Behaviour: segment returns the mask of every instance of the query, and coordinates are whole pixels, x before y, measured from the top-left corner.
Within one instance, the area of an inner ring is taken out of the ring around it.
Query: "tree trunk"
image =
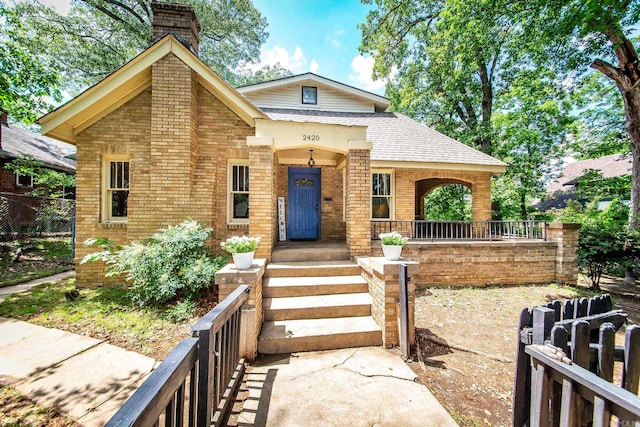
[[[520,197],[520,203],[521,219],[524,221],[528,219],[527,216],[528,216],[527,212],[526,201],[526,194],[521,192]]]

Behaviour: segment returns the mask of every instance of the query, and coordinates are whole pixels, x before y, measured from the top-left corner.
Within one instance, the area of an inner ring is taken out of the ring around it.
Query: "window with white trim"
[[[377,171],[372,173],[372,189],[371,193],[372,213],[372,219],[392,219],[393,205],[393,174],[389,171]]]
[[[228,206],[228,217],[230,223],[248,223],[249,219],[249,168],[248,161],[233,161],[229,163],[228,174],[228,187],[229,191]]]
[[[128,214],[128,201],[130,185],[130,164],[128,156],[113,157],[105,158],[103,165],[103,199],[102,222],[126,222]]]
[[[33,187],[33,176],[29,174],[30,175],[21,174],[18,172],[16,172],[16,185],[19,187]]]

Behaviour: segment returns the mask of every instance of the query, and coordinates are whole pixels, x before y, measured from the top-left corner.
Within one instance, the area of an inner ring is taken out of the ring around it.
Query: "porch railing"
[[[395,231],[412,240],[493,240],[516,239],[528,239],[547,240],[547,223],[542,221],[430,221],[422,220],[408,221],[377,220],[371,222],[371,228],[372,240],[379,240],[379,234]]]
[[[228,418],[233,400],[244,374],[244,360],[239,357],[241,306],[248,299],[249,285],[241,285],[192,327],[193,337],[183,339],[140,387],[134,393],[107,423],[108,427],[123,426],[152,426],[156,425],[175,426],[200,426],[223,425]]]

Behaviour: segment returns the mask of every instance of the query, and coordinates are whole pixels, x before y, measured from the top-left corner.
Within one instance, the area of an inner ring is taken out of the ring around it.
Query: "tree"
[[[59,101],[61,96],[59,91],[60,77],[51,63],[30,51],[26,48],[25,43],[29,36],[19,16],[11,9],[6,7],[5,3],[0,1],[0,14],[4,21],[0,35],[0,108],[7,110],[11,118],[30,124],[40,115],[50,108],[52,101]]]
[[[497,147],[494,153],[509,165],[505,176],[516,183],[515,188],[520,209],[520,219],[524,220],[528,219],[528,207],[532,198],[541,195],[543,191],[542,179],[550,173],[549,159],[562,157],[564,150],[564,141],[572,121],[569,111],[572,107],[563,88],[555,81],[552,70],[539,67],[534,69],[525,69],[518,72],[511,85],[499,98],[494,120],[497,136]]]
[[[374,73],[376,77],[391,75],[397,66],[395,80],[387,86],[387,94],[391,100],[391,108],[402,111],[450,136],[506,161],[510,178],[521,184],[506,195],[518,198],[520,218],[527,218],[527,203],[540,189],[544,171],[542,166],[561,152],[570,121],[568,100],[565,91],[551,70],[534,62],[540,48],[531,46],[523,50],[522,27],[504,13],[504,5],[492,0],[375,0],[377,8],[370,12],[365,23],[360,25],[362,32],[361,50],[374,56]],[[494,198],[495,216],[499,218],[512,215],[501,211],[500,203],[514,205],[503,196]],[[362,0],[371,5],[372,0]]]
[[[77,92],[97,82],[121,66],[149,45],[152,33],[151,23],[152,17],[151,0],[82,0],[72,2],[68,15],[60,15],[53,8],[43,6],[35,0],[23,0],[12,7],[12,13],[20,16],[31,37],[25,41],[25,49],[35,55],[55,60],[64,77],[65,89],[71,92]],[[267,37],[266,20],[249,0],[188,0],[193,5],[201,26],[200,59],[224,78],[233,83],[238,70],[245,64],[258,59],[260,47]]]
[[[452,184],[436,188],[424,198],[425,212],[425,220],[450,221],[456,221],[471,220],[471,214],[472,210],[471,201],[471,192],[469,188],[460,184]]]
[[[489,154],[493,152],[493,128],[491,122],[496,92],[506,85],[509,76],[500,71],[508,59],[505,53],[506,45],[511,29],[494,20],[495,12],[491,2],[483,0],[375,0],[377,8],[368,13],[365,23],[359,26],[362,32],[361,51],[372,55],[374,59],[374,77],[387,77],[397,68],[396,82],[388,86],[387,94],[391,99],[393,108],[434,126],[441,131]],[[371,4],[373,0],[361,0],[366,4]]]
[[[572,97],[578,110],[577,119],[572,130],[574,137],[571,147],[572,155],[580,159],[587,159],[620,153],[630,153],[630,143],[628,135],[625,129],[625,115],[623,101],[619,91],[601,73],[593,71],[588,73],[576,86],[572,93]]]
[[[500,5],[507,14],[517,20],[526,36],[525,46],[546,46],[545,55],[540,59],[555,62],[558,67],[568,72],[584,73],[588,65],[601,73],[614,83],[621,95],[624,104],[625,126],[630,141],[632,157],[632,175],[631,212],[629,216],[629,229],[638,228],[640,219],[640,61],[631,37],[640,16],[640,1],[634,0],[615,1],[611,0],[509,0]]]

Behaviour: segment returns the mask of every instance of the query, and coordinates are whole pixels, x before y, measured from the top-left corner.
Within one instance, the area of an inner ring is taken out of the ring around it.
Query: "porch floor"
[[[319,241],[285,241],[277,242],[272,252],[272,262],[276,263],[283,262],[323,261],[344,261],[350,259],[349,251],[345,241],[337,241],[321,240]]]

